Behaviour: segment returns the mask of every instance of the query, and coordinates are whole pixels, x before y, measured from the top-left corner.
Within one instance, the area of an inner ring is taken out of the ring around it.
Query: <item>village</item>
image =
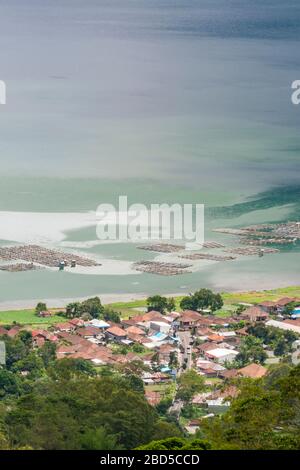
[[[300,364],[300,298],[284,297],[274,301],[263,301],[253,304],[242,302],[221,315],[208,308],[194,310],[188,309],[169,309],[162,312],[151,308],[138,309],[131,315],[109,315],[105,318],[101,315],[92,316],[86,312],[77,313],[68,307],[58,311],[40,308],[35,313],[41,319],[50,318],[54,315],[60,315],[62,321],[37,328],[30,325],[21,325],[17,323],[17,316],[13,324],[0,326],[0,336],[14,338],[22,331],[30,331],[34,348],[38,350],[48,343],[55,345],[57,361],[66,358],[87,360],[98,372],[106,369],[113,370],[133,371],[143,382],[147,401],[154,407],[166,405],[169,413],[173,414],[188,434],[194,434],[200,427],[203,420],[225,412],[228,408],[232,399],[238,396],[240,382],[245,379],[257,380],[267,375],[271,368],[285,361],[294,365]],[[201,377],[203,387],[186,397],[178,392],[181,380],[190,373],[193,378]],[[22,374],[28,373],[23,369]]]

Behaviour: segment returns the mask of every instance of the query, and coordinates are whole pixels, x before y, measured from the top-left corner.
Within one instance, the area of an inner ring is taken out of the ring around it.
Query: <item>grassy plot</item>
[[[34,309],[30,309],[28,310],[16,310],[6,311],[0,312],[0,324],[11,324],[14,322],[21,324],[25,324],[48,325],[64,321],[63,316],[54,315],[50,317],[43,318],[36,315]]]
[[[274,301],[278,300],[283,297],[295,297],[300,298],[300,286],[292,286],[290,287],[280,288],[272,290],[254,291],[235,293],[222,293],[225,304],[237,304],[241,302],[250,303],[257,303],[263,301]]]

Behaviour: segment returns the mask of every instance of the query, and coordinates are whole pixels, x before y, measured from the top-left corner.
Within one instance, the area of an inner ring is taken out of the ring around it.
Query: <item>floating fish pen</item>
[[[218,242],[210,241],[208,241],[203,243],[203,247],[208,249],[221,248],[225,248],[225,245],[222,244]]]
[[[183,245],[169,244],[165,243],[161,243],[161,244],[148,245],[138,246],[138,249],[142,249],[143,250],[156,252],[163,253],[176,253],[176,252],[184,250],[185,247]]]
[[[237,236],[249,235],[249,231],[245,229],[241,229],[225,228],[218,228],[211,231],[221,233],[232,235],[239,235]]]
[[[0,259],[7,261],[11,261],[20,260],[38,264],[49,267],[59,267],[62,261],[65,263],[65,266],[71,265],[75,261],[78,265],[88,267],[99,266],[99,264],[93,260],[70,253],[61,252],[57,250],[50,249],[36,245],[23,245],[25,246],[20,246],[0,247]]]
[[[276,244],[287,244],[300,240],[300,222],[287,222],[289,223],[275,224],[263,224],[250,226],[240,229],[225,228],[213,229],[217,232],[243,237],[247,237],[245,243],[249,242],[249,244],[253,245]]]
[[[134,264],[133,266],[135,270],[147,273],[169,276],[184,274],[191,272],[186,270],[192,266],[190,264],[174,263],[159,262],[149,261],[142,261]]]
[[[208,253],[195,253],[187,255],[182,255],[181,258],[192,260],[201,260],[222,261],[227,261],[234,260],[237,258],[236,257],[228,255],[229,256],[223,255],[216,255]]]
[[[249,247],[239,247],[227,249],[226,252],[232,253],[238,255],[250,256],[255,255],[261,256],[265,254],[279,253],[279,250],[274,248],[263,248],[263,249],[252,246],[247,246]]]
[[[260,246],[264,246],[269,244],[284,245],[295,242],[296,241],[291,239],[273,238],[268,238],[258,239],[252,238],[254,239],[248,238],[241,238],[239,241],[240,243],[245,245]]]
[[[31,263],[17,263],[13,264],[1,265],[0,268],[1,271],[13,272],[17,272],[30,271],[40,269],[39,267]]]

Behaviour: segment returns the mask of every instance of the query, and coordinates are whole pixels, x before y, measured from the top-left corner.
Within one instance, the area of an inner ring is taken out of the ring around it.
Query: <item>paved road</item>
[[[181,368],[186,359],[187,361],[187,365],[186,370],[191,369],[192,365],[192,348],[190,345],[191,339],[191,335],[190,331],[180,331],[179,330],[178,335],[180,338],[182,346],[184,350],[183,353],[180,354],[179,361]]]

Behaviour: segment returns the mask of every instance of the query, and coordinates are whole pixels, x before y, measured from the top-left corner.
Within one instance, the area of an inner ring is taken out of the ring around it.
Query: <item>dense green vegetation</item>
[[[143,383],[134,372],[138,372],[138,366],[131,371],[105,370],[102,374],[97,373],[91,363],[80,359],[63,359],[58,362],[55,358],[55,346],[47,343],[37,350],[33,349],[31,333],[22,332],[15,339],[4,336],[0,339],[5,341],[7,356],[6,366],[0,368],[0,448],[63,449],[130,449],[154,439],[166,438],[182,434],[177,425],[162,418],[159,414],[145,399]]]

